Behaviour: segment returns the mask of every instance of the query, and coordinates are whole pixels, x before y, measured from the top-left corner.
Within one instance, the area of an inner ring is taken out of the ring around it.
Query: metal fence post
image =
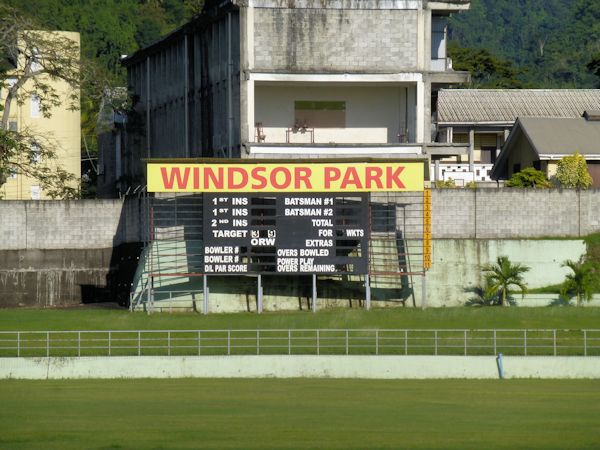
[[[291,329],[288,329],[288,355],[291,355]]]
[[[434,337],[435,353],[434,353],[437,357],[438,353],[438,331],[436,330],[434,330]]]
[[[527,330],[524,330],[524,356],[527,356]]]
[[[345,339],[346,355],[350,354],[349,353],[349,332],[347,329],[345,332]]]
[[[316,330],[316,345],[317,355],[320,355],[320,331],[318,330]]]
[[[50,334],[48,331],[46,334],[46,357],[49,357],[50,349]]]
[[[201,354],[201,331],[198,331],[198,356],[202,355]]]
[[[464,330],[464,356],[467,356],[467,330]]]
[[[375,354],[378,355],[379,353],[379,330],[375,330],[376,346],[375,350],[376,350]]]
[[[108,331],[108,356],[111,356],[111,331]]]
[[[20,357],[20,332],[17,332],[17,357]]]
[[[497,332],[494,328],[493,333],[493,352],[495,356],[497,353]]]
[[[553,332],[553,348],[554,356],[557,356],[557,336],[556,329],[554,329]]]
[[[77,338],[77,345],[78,343],[77,352],[78,352],[77,355],[79,358],[81,355],[81,331],[78,331]]]
[[[171,356],[171,331],[168,331],[167,339],[168,343],[168,356]]]
[[[587,348],[587,330],[583,330],[584,336],[584,356],[587,356],[588,353]]]
[[[228,330],[227,335],[227,354],[230,355],[231,353],[231,332],[232,331]]]
[[[137,334],[138,340],[138,356],[141,356],[141,333],[139,330]]]
[[[260,330],[257,330],[256,335],[256,354],[259,355],[260,353]]]
[[[405,351],[405,355],[408,355],[408,330],[405,330],[404,343]]]

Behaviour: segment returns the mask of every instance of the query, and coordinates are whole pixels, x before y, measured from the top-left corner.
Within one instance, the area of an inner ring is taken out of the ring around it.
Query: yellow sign
[[[186,192],[229,193],[244,192],[248,193],[303,192],[371,192],[424,191],[424,162],[386,162],[374,163],[351,162],[347,163],[257,163],[245,164],[233,163],[211,164],[184,164],[148,163],[148,192]]]
[[[423,265],[424,269],[430,269],[432,266],[432,262],[431,258],[432,254],[431,243],[431,192],[428,188],[423,194],[424,195],[423,200]]]

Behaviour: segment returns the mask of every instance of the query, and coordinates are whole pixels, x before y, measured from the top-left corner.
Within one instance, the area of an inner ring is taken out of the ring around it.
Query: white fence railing
[[[535,329],[528,330],[508,329],[476,330],[454,329],[289,329],[265,329],[261,330],[145,330],[123,331],[119,330],[97,331],[0,331],[0,357],[80,357],[84,356],[217,355],[436,355],[494,355],[501,353],[506,355],[539,356],[600,356],[600,329],[579,330]]]

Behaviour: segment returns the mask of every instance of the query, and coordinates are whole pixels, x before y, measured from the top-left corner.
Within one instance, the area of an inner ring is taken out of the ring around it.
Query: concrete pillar
[[[422,71],[428,70],[430,62],[425,59],[426,55],[425,50],[427,41],[430,46],[430,40],[431,39],[427,40],[425,34],[426,30],[425,17],[428,11],[418,10],[417,13],[417,70]],[[427,67],[424,65],[427,63]]]
[[[426,124],[430,123],[430,120],[426,120],[425,113],[425,83],[422,81],[418,81],[416,87],[416,142],[421,143],[425,142],[424,137],[424,128]]]
[[[469,164],[469,171],[473,173],[474,171],[474,145],[475,147],[474,138],[475,138],[474,133],[474,129],[470,129],[469,132],[469,152],[468,156]]]
[[[240,7],[240,35],[242,38],[242,44],[240,48],[241,68],[240,99],[240,121],[241,143],[254,141],[255,125],[254,120],[254,82],[250,80],[251,72],[254,67],[254,7]]]
[[[496,144],[496,158],[498,157],[501,151],[502,147],[504,143],[504,138],[503,134],[499,134],[497,135]]]

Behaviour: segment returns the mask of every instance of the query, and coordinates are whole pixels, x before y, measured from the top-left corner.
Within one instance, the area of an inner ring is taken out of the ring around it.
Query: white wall
[[[0,358],[0,379],[102,379],[125,378],[323,378],[396,379],[495,379],[499,377],[496,357],[492,356],[300,356],[211,356],[167,357],[161,356],[119,357],[45,358]],[[505,378],[600,378],[600,365],[598,357],[535,357],[504,357],[503,364]]]
[[[262,122],[266,143],[286,143],[286,129],[293,126],[295,120],[294,101],[346,101],[346,128],[315,128],[315,143],[366,143],[371,144],[398,143],[398,135],[405,126],[405,118],[406,86],[382,86],[378,87],[357,85],[351,86],[321,86],[317,87],[304,85],[286,86],[260,85],[255,86],[255,122]],[[290,143],[310,143],[310,134],[291,134]],[[409,101],[409,126],[414,128],[414,104]],[[414,138],[414,131],[408,135]],[[408,89],[414,92],[414,86]]]

